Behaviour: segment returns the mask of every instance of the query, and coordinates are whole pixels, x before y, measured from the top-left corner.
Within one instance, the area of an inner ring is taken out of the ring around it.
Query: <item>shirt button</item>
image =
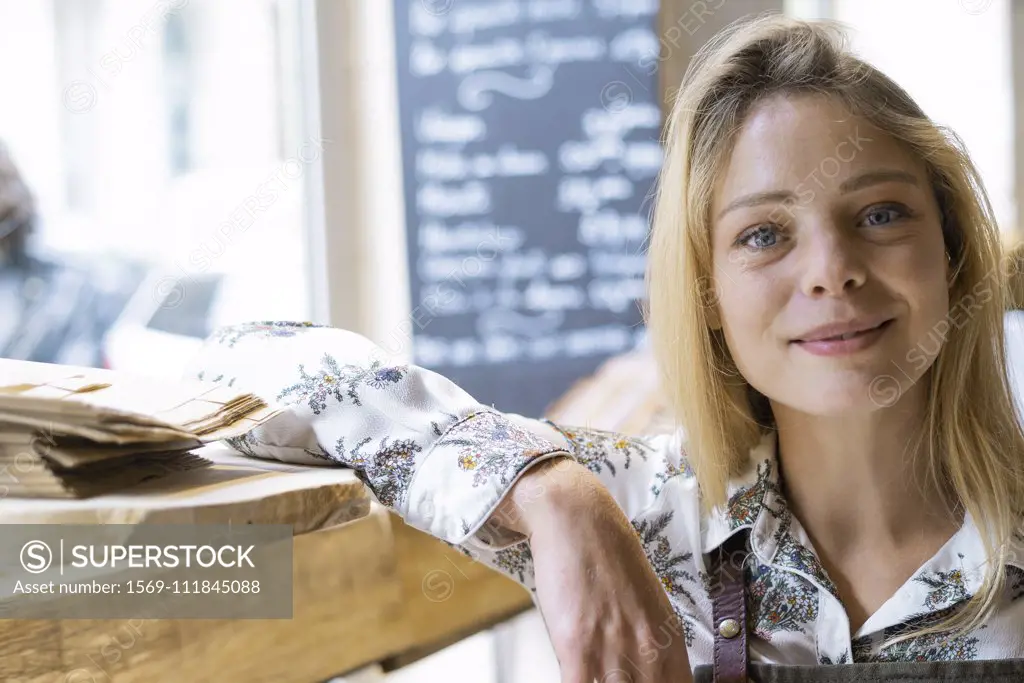
[[[718,630],[721,635],[726,638],[732,638],[739,634],[740,630],[740,625],[736,619],[728,618],[730,619],[725,619],[719,623]]]

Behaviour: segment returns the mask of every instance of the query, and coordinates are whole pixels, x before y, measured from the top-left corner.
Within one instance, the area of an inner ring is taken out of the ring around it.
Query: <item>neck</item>
[[[828,416],[812,415],[773,405],[779,436],[779,460],[787,502],[819,550],[837,558],[871,548],[877,551],[926,542],[956,530],[951,491],[928,475],[923,440],[916,439],[924,425],[926,388],[922,383],[903,395],[895,406],[856,415]]]

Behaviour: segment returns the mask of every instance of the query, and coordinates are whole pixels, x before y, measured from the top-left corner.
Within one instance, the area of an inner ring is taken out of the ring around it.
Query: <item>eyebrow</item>
[[[918,178],[912,174],[904,171],[883,169],[881,170],[869,171],[843,181],[839,186],[840,192],[845,193],[853,192],[869,186],[886,182],[902,182],[916,187],[920,185]],[[768,203],[777,203],[796,198],[795,192],[785,190],[775,190],[755,193],[743,196],[731,202],[718,215],[719,219],[729,212],[739,208],[756,206]]]
[[[916,176],[908,172],[896,170],[878,170],[876,171],[870,171],[846,180],[840,184],[839,189],[842,193],[847,193],[855,191],[871,185],[887,182],[901,182],[915,186],[919,186],[919,182]]]

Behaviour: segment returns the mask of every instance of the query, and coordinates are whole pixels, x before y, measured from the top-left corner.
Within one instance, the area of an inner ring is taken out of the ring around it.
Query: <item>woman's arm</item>
[[[620,650],[647,673],[685,660],[685,649],[639,652],[647,637],[676,616],[646,557],[632,523],[651,506],[668,474],[679,471],[680,452],[674,436],[641,439],[585,428],[571,428],[500,411],[481,404],[444,376],[416,366],[391,364],[382,350],[360,335],[344,330],[293,323],[258,323],[217,330],[191,365],[189,376],[226,383],[288,406],[284,413],[230,444],[248,455],[294,462],[352,466],[381,502],[395,511],[408,523],[448,543],[526,586],[542,610],[563,668],[603,677]]]
[[[534,595],[560,666],[563,681],[614,683],[635,683],[639,681],[668,681],[684,683],[692,680],[684,626],[669,599],[661,578],[654,573],[648,547],[640,545],[638,520],[630,520],[602,482],[587,467],[572,461],[551,461],[535,467],[522,478],[508,497],[508,505],[515,506],[515,521],[504,522],[528,537],[533,559]]]
[[[420,367],[391,362],[381,348],[359,334],[340,329],[286,321],[236,325],[220,329],[209,338],[187,371],[188,376],[223,383],[287,406],[286,411],[241,438],[228,440],[233,447],[251,456],[305,464],[342,465],[353,468],[383,504],[397,512],[409,524],[447,542],[480,551],[506,548],[523,539],[515,514],[543,492],[540,479],[517,492],[518,504],[510,505],[506,495],[526,472],[553,459],[552,467],[565,467],[574,462],[594,474],[631,519],[652,504],[658,483],[680,458],[679,446],[671,435],[642,439],[586,428],[571,428],[496,410],[480,402],[442,375]],[[503,505],[504,514],[493,515]]]

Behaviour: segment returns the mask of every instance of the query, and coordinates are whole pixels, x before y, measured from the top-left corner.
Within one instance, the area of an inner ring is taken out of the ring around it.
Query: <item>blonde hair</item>
[[[1004,586],[1009,541],[1018,528],[1024,496],[1024,434],[1016,417],[1005,368],[1003,319],[1005,278],[999,231],[978,173],[956,134],[932,122],[901,87],[850,52],[841,28],[832,22],[808,22],[771,14],[731,25],[697,53],[684,76],[665,129],[665,159],[658,181],[648,262],[646,316],[654,354],[662,375],[666,397],[687,436],[687,456],[698,482],[706,510],[726,503],[727,481],[747,467],[750,449],[774,426],[767,400],[744,381],[729,354],[721,331],[713,329],[714,309],[710,208],[714,183],[724,168],[735,136],[753,105],[773,94],[815,93],[832,96],[913,151],[926,164],[941,214],[944,239],[954,267],[951,307],[969,299],[972,307],[963,326],[950,325],[946,342],[928,373],[929,397],[926,419],[916,444],[926,455],[932,478],[954,492],[980,529],[990,559],[982,587],[952,619],[914,635],[960,627],[967,631],[986,619]]]

